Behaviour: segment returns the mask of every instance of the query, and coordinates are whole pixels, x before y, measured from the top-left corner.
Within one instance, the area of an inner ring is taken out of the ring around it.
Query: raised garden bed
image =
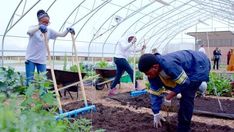
[[[194,114],[205,115],[210,116],[219,116],[225,118],[229,118],[234,119],[234,98],[233,100],[229,99],[225,99],[221,98],[219,99],[222,105],[223,111],[221,111],[219,106],[218,99],[213,97],[196,97],[195,100],[195,105],[194,110],[195,108]],[[128,105],[137,109],[137,108],[142,107],[150,108],[150,99],[148,95],[148,94],[143,95],[136,97],[132,97],[128,94],[130,93],[123,93],[110,97],[112,99],[121,102],[122,105]],[[179,100],[175,98],[172,101],[172,107],[168,110],[172,112],[177,112],[177,111],[179,107]]]
[[[164,125],[160,128],[154,128],[153,125],[153,118],[151,114],[147,113],[138,113],[131,111],[128,109],[116,107],[111,107],[105,106],[101,104],[95,104],[98,111],[94,112],[85,114],[86,115],[81,115],[75,118],[86,118],[91,119],[92,123],[92,130],[96,130],[101,128],[106,130],[108,132],[128,132],[132,131],[149,132],[169,132],[174,131],[176,130],[177,120],[178,119],[173,116],[171,116],[167,117],[167,121],[162,124]],[[204,123],[196,122],[192,122],[191,128],[193,132],[206,132],[204,131],[211,132],[229,132],[234,131],[234,129],[227,126],[213,125],[209,125]],[[63,108],[69,111],[75,109],[79,108],[80,104],[78,102],[74,102],[64,106]]]

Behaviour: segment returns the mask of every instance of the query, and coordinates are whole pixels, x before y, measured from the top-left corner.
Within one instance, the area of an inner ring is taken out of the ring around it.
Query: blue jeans
[[[37,70],[38,73],[42,72],[46,72],[46,65],[45,64],[41,64],[30,62],[32,61],[27,60],[26,62],[25,60],[26,75],[26,85],[28,85],[34,78],[34,74],[35,68],[36,66]]]
[[[115,88],[118,83],[120,82],[120,79],[123,73],[126,71],[129,75],[133,83],[133,70],[126,59],[122,58],[118,58],[114,57],[114,62],[116,65],[117,69],[115,78],[111,86],[111,89]],[[135,87],[137,87],[137,81],[135,84]]]
[[[200,81],[197,82],[191,81],[189,88],[184,89],[181,93],[182,97],[180,100],[180,106],[178,114],[178,125],[177,132],[189,132],[190,130],[191,119],[192,117],[194,106],[194,102],[195,94],[199,87],[201,83]]]

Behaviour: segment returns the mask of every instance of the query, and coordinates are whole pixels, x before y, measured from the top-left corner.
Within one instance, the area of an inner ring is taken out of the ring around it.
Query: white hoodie
[[[129,44],[128,39],[130,36],[136,36],[132,34],[131,35],[127,35],[127,38],[126,36],[120,39],[117,43],[116,51],[115,52],[115,56],[113,57],[119,58],[123,58],[127,59],[130,55],[134,53],[134,44],[136,43],[130,42]],[[141,51],[141,48],[137,47],[135,47],[135,52]]]

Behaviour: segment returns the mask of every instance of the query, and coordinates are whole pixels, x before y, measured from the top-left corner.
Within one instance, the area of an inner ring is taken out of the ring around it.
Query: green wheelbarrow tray
[[[123,74],[120,80],[120,82],[124,83],[128,83],[132,82],[132,81],[129,75],[128,74],[124,74],[124,76]]]

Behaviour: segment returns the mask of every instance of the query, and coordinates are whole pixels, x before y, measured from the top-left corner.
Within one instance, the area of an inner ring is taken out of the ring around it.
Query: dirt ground
[[[214,97],[210,97],[208,96],[206,97],[196,97],[194,103],[195,101],[194,107],[195,111],[203,111],[215,113],[222,113],[222,115],[224,115],[233,114],[233,120],[234,118],[234,100],[221,98],[218,99]],[[109,97],[110,98],[114,100],[118,101],[123,105],[128,105],[137,109],[141,107],[151,108],[150,107],[150,99],[148,94],[146,94],[136,97],[131,97],[129,93],[121,93],[115,96]],[[179,107],[179,99],[175,98],[173,98],[172,103],[172,107],[171,107],[168,109],[172,112],[177,112]],[[204,112],[203,112],[204,114],[206,113]],[[220,106],[219,104],[220,101]],[[164,106],[163,108],[165,108]],[[201,115],[201,112],[200,113]],[[221,117],[221,114],[220,115]]]
[[[177,123],[176,112],[169,112],[169,115],[167,117],[167,112],[162,111],[162,116],[166,117],[167,121],[163,123],[163,127],[157,129],[153,127],[153,119],[151,110],[149,106],[149,100],[145,97],[138,97],[133,100],[124,100],[124,98],[115,99],[112,97],[107,97],[108,89],[106,88],[102,90],[97,90],[93,87],[89,86],[85,86],[85,90],[88,101],[95,105],[97,110],[96,112],[92,112],[84,115],[86,117],[92,120],[93,131],[99,128],[102,128],[109,132],[109,131],[120,132],[128,132],[132,131],[147,132],[157,131],[162,132],[170,132],[175,130]],[[234,120],[230,119],[203,116],[199,115],[193,115],[191,129],[196,132],[214,132],[212,131],[219,132],[230,132],[234,131]],[[76,109],[80,107],[77,103],[81,104],[82,96],[80,91],[76,100],[76,93],[71,93],[75,99],[71,99],[67,93],[67,97],[62,97],[62,102],[64,105],[63,109],[69,110]],[[231,103],[234,99],[232,98],[220,98],[230,101],[229,103],[223,105],[229,107],[223,107],[225,112],[233,114],[233,102]],[[121,93],[123,93],[131,91],[132,84],[121,84],[121,88],[117,90]],[[214,105],[216,100],[215,98],[213,103],[207,103],[212,105],[216,108],[217,112],[220,108]],[[203,109],[205,107],[197,105],[197,108]],[[213,110],[211,107],[208,106],[204,109]],[[205,101],[210,101],[205,99],[200,103],[204,104],[208,102],[201,103]],[[78,117],[83,117],[82,115]]]

